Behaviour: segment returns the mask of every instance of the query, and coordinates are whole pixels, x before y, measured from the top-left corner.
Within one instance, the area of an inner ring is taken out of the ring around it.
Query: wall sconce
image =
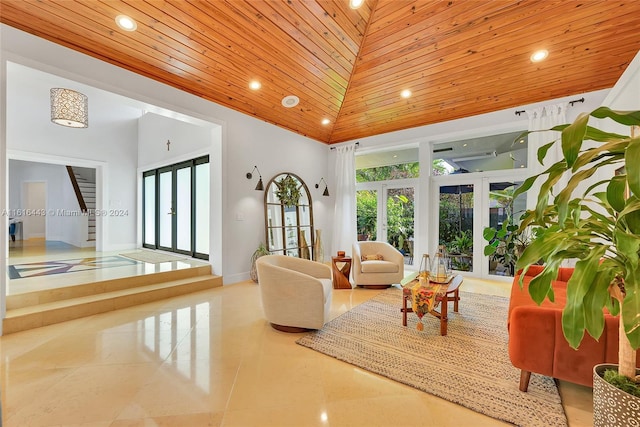
[[[246,178],[250,180],[251,178],[252,180],[253,176],[252,172],[255,171],[257,171],[259,175],[259,180],[255,188],[255,190],[259,191],[263,191],[264,189],[264,187],[261,175],[257,166],[254,166],[253,170],[252,171],[246,174]]]
[[[322,177],[319,183],[315,184],[315,188],[318,189],[320,185],[320,183],[324,182],[325,184],[325,189],[322,195],[327,197],[330,195],[329,193],[327,184],[323,177]]]
[[[88,99],[86,95],[69,89],[59,88],[52,88],[50,91],[51,115],[51,122],[64,126],[78,128],[88,128]]]

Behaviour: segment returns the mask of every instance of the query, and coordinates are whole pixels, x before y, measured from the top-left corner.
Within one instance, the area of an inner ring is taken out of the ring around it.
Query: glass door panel
[[[191,249],[191,236],[192,208],[191,197],[192,193],[191,180],[191,169],[190,164],[176,170],[176,182],[175,191],[176,189],[175,218],[176,241],[175,250],[180,251],[189,252]]]
[[[210,186],[210,173],[209,162],[195,165],[195,222],[197,233],[195,233],[195,252],[199,254],[208,254],[210,243],[209,245],[210,226],[209,222],[210,210],[209,202]]]
[[[156,212],[155,208],[156,200],[156,177],[155,173],[147,175],[143,177],[143,194],[144,192],[143,209],[144,233],[143,244],[148,245],[155,246],[156,242]]]
[[[526,209],[526,193],[520,195],[515,199],[513,199],[513,193],[523,182],[495,182],[489,184],[489,226],[497,230],[501,230],[504,222],[508,220],[517,226],[520,222],[519,219]],[[504,245],[499,245],[495,254],[489,257],[489,274],[493,275],[513,277],[517,258],[524,249],[525,241],[516,241],[513,248],[508,248]]]
[[[444,245],[450,256],[452,270],[473,272],[473,241],[474,235],[473,231],[474,209],[474,184],[440,186],[439,193],[439,245]]]
[[[159,224],[159,247],[167,250],[171,250],[173,246],[172,242],[173,230],[173,217],[175,213],[172,200],[173,174],[171,169],[161,169],[159,177],[159,192],[158,196]]]
[[[405,256],[405,263],[411,264],[413,260],[414,219],[414,203],[415,187],[404,187],[402,188],[388,188],[386,191],[386,240]]]
[[[377,236],[378,210],[378,190],[359,190],[356,192],[357,208],[357,232],[359,241],[370,240],[376,240]]]

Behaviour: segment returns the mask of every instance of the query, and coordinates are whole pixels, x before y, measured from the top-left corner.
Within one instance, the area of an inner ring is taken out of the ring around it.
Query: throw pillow
[[[362,257],[362,261],[382,260],[384,259],[382,255],[378,253],[379,254],[363,255]]]

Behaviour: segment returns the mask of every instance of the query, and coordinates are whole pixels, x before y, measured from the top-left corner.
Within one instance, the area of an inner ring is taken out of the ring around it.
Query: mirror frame
[[[264,198],[265,220],[265,238],[268,251],[273,254],[281,254],[308,259],[315,259],[314,247],[315,241],[313,218],[313,205],[310,192],[306,184],[298,175],[288,172],[283,172],[275,175],[268,183],[265,188]],[[275,196],[276,182],[289,175],[301,184],[299,188],[302,194],[306,194],[308,205],[298,203],[293,207],[286,207],[282,201],[276,204],[273,200],[278,198]],[[279,207],[279,212],[275,213],[280,216],[280,225],[273,225],[269,223],[269,209]],[[309,239],[306,246],[300,246],[300,233],[304,227],[309,229]],[[301,219],[304,218],[301,211],[305,207],[309,207],[309,224],[301,223]],[[281,233],[279,237],[283,243],[281,248],[274,247],[274,232]],[[291,246],[286,244],[292,237],[287,235],[293,228],[295,231],[294,235],[296,246]],[[285,219],[293,220],[293,225],[286,225]],[[272,202],[268,197],[273,193]],[[305,257],[305,248],[308,255]]]

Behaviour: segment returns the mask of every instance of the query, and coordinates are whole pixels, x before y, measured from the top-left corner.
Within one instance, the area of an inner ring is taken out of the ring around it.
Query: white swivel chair
[[[302,332],[312,329],[321,329],[328,320],[332,296],[332,287],[331,270],[328,265],[300,258],[281,255],[267,255],[257,259],[256,264],[258,279],[265,316],[273,328],[285,332]]]
[[[353,265],[352,270],[354,282],[358,286],[369,288],[378,289],[390,287],[393,284],[400,283],[404,276],[404,256],[398,250],[388,243],[379,241],[360,241],[353,244],[352,261]]]

